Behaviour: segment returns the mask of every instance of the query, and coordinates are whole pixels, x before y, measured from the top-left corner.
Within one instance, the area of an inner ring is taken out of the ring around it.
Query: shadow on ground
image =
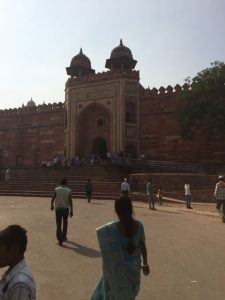
[[[96,205],[102,205],[106,206],[107,204],[106,203],[92,202],[91,203],[91,204]]]
[[[83,256],[86,256],[92,258],[96,258],[101,256],[100,253],[100,251],[87,247],[75,242],[69,241],[68,241],[63,244],[63,247],[67,249],[72,250],[77,253]]]

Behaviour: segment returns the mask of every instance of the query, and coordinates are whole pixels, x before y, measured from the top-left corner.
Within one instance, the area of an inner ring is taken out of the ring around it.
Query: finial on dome
[[[120,42],[120,46],[123,46],[123,42],[121,37]]]
[[[82,48],[80,48],[80,54],[83,54]]]

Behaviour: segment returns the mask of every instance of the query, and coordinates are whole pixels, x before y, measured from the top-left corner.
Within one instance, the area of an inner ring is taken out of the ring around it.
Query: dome
[[[36,105],[32,98],[27,102],[27,107],[32,107],[36,106]]]
[[[87,56],[83,54],[82,49],[81,47],[79,54],[75,55],[71,61],[70,66],[71,67],[75,67],[79,66],[80,68],[80,66],[91,69],[91,64],[90,60]]]
[[[130,49],[127,47],[123,45],[122,39],[120,39],[120,45],[114,48],[111,52],[110,59],[112,59],[122,57],[127,57],[131,59],[133,59],[132,53]]]
[[[71,76],[72,77],[79,77],[84,75],[93,74],[95,73],[95,69],[94,71],[91,67],[91,62],[89,58],[85,55],[84,56],[83,52],[81,47],[79,54],[78,54],[72,58],[70,65],[71,66],[66,68],[67,72],[67,74]]]
[[[106,62],[105,67],[111,70],[112,71],[119,70],[123,72],[124,71],[128,70],[132,70],[134,69],[137,62],[137,61],[133,59],[133,56],[131,50],[127,47],[123,45],[122,39],[120,39],[120,43],[119,46],[115,47],[111,52],[110,58],[106,60]]]

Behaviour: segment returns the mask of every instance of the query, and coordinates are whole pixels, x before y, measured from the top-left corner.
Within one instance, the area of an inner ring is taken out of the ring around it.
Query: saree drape
[[[121,236],[117,227],[116,222],[112,222],[96,229],[96,231],[103,262],[103,275],[97,284],[89,300],[134,300],[139,290],[140,286],[141,253],[140,242],[144,237],[144,232],[142,224],[138,221],[138,230],[132,241],[136,247],[136,251],[131,256],[127,252],[128,239]]]

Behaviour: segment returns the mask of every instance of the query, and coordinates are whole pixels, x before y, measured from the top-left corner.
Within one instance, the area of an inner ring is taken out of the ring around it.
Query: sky
[[[26,104],[32,97],[36,104],[59,102],[64,102],[64,91],[65,83],[68,77],[65,68],[69,66],[72,57],[79,53],[80,48],[83,47],[83,53],[91,59],[92,68],[99,72],[106,71],[105,62],[114,47],[118,46],[121,37],[124,45],[130,48],[134,57],[138,62],[135,69],[140,71],[140,82],[146,88],[174,86],[178,83],[182,85],[188,76],[192,77],[215,61],[225,61],[225,0],[83,0],[0,0],[0,109],[20,107],[22,104]]]

